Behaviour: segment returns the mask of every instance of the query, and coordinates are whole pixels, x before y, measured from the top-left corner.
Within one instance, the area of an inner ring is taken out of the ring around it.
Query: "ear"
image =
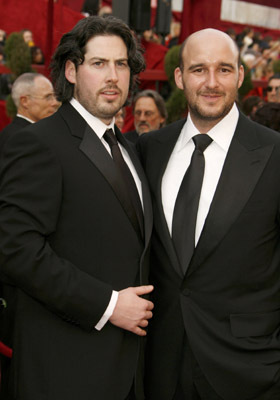
[[[20,105],[19,107],[22,108],[26,109],[28,107],[29,97],[28,95],[21,95],[19,99]]]
[[[160,120],[160,125],[163,126],[161,125],[165,122],[165,118],[163,117],[161,117]]]
[[[65,66],[65,76],[68,81],[73,84],[76,84],[76,69],[75,65],[72,61],[68,60],[67,59]]]
[[[174,72],[174,74],[175,82],[178,88],[182,90],[184,89],[183,85],[182,72],[180,68],[178,67],[177,67]]]
[[[244,68],[242,64],[239,68],[238,84],[238,88],[240,88],[243,82],[244,78]]]

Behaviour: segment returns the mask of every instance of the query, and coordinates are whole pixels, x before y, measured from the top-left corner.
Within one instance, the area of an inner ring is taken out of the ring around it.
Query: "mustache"
[[[119,93],[121,93],[122,92],[120,88],[116,85],[107,85],[107,86],[99,90],[101,91],[99,91],[100,93],[108,90],[114,90],[118,92]]]
[[[214,90],[212,91],[213,90],[210,90],[206,91],[199,91],[198,94],[201,95],[207,96],[209,95],[212,96],[210,95],[214,96],[212,95],[217,96],[223,96],[224,94],[224,92],[222,92]]]

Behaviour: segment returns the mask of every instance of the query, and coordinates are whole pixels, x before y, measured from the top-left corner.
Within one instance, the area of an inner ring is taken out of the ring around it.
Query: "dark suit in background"
[[[25,119],[19,116],[16,116],[11,123],[6,126],[1,132],[0,135],[15,132],[29,125],[31,123]]]
[[[11,123],[6,126],[0,133],[0,152],[8,135],[15,132],[20,131],[18,130],[22,129],[30,124],[31,123],[24,118],[16,116]]]

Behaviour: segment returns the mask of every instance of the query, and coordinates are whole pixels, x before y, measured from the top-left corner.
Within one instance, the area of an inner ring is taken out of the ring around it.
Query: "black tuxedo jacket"
[[[139,135],[136,130],[132,130],[134,131],[131,131],[124,133],[125,138],[131,142],[135,144],[136,144],[139,138]]]
[[[266,399],[265,394],[280,378],[280,227],[279,222],[280,200],[280,135],[240,115],[237,127],[227,155],[220,179],[201,235],[185,277],[179,264],[167,226],[161,202],[161,181],[170,156],[185,121],[179,121],[158,131],[142,135],[139,142],[139,147],[151,189],[154,208],[154,234],[152,243],[151,281],[155,286],[153,298],[155,304],[154,315],[148,334],[147,383],[147,399],[172,400],[176,388],[182,351],[182,344],[185,329],[192,350],[204,374],[216,392],[225,400]]]
[[[30,122],[25,119],[21,117],[16,116],[11,123],[6,126],[0,133],[0,151],[9,134],[14,133],[22,129],[31,124]]]
[[[9,396],[5,391],[4,398],[57,400],[67,399],[96,400],[123,400],[130,390],[134,377],[136,386],[140,387],[140,377],[137,373],[142,345],[140,337],[107,323],[100,332],[93,328],[103,315],[109,303],[112,291],[147,283],[149,242],[152,225],[152,214],[148,188],[142,168],[134,152],[116,128],[116,134],[130,155],[142,184],[145,218],[144,222],[145,236],[144,241],[135,231],[120,201],[113,161],[101,142],[84,120],[70,104],[65,104],[52,116],[26,128],[18,134],[10,135],[6,142],[0,162],[0,275],[4,288],[4,296],[8,302],[7,312],[12,313],[14,320],[14,332],[6,332],[5,342],[10,336],[13,349],[12,362],[8,378],[3,371],[4,384],[9,381]],[[16,298],[16,306],[14,310],[9,309],[9,300],[12,296]]]

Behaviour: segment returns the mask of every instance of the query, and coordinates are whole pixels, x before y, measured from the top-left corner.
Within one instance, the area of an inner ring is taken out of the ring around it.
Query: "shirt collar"
[[[227,152],[229,147],[236,128],[239,116],[239,112],[235,103],[234,104],[228,114],[217,124],[210,130],[207,133],[213,140],[217,145]],[[178,142],[180,142],[179,147],[182,148],[190,141],[192,137],[200,133],[195,126],[192,121],[190,114],[188,114],[187,120],[182,129]]]
[[[76,110],[85,120],[87,123],[92,129],[100,139],[101,139],[103,135],[107,129],[112,129],[114,132],[114,125],[115,119],[114,117],[109,125],[108,125],[104,123],[99,119],[90,113],[74,98],[70,99],[70,103]]]
[[[17,113],[16,116],[20,118],[24,119],[31,123],[35,123],[36,122],[27,117],[19,113]]]

